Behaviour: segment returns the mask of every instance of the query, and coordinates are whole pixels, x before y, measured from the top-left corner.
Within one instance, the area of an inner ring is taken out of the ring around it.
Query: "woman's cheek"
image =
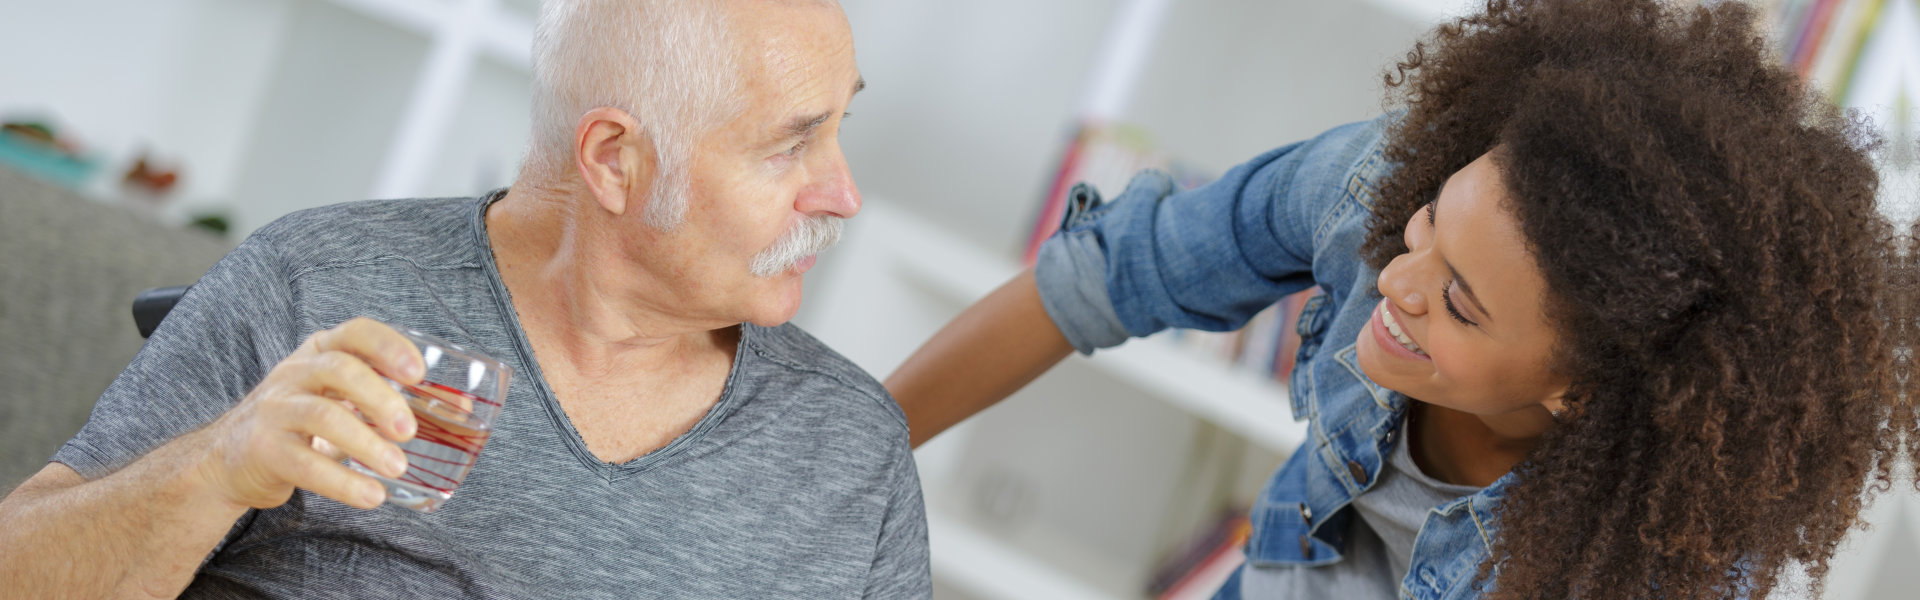
[[[1451,336],[1443,332],[1436,332],[1429,337],[1427,351],[1431,360],[1436,380],[1443,382],[1457,381],[1459,373],[1471,362],[1470,357],[1466,356],[1466,350]]]

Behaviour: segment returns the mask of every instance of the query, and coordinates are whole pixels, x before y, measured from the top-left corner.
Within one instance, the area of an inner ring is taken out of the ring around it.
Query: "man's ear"
[[[614,215],[622,215],[627,210],[630,199],[645,196],[651,188],[657,167],[657,156],[653,142],[633,117],[624,111],[609,107],[599,107],[586,112],[577,123],[575,135],[577,166],[587,188],[601,206]]]

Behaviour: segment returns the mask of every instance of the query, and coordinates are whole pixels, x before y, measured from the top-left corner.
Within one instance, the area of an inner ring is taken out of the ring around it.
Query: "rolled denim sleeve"
[[[1096,196],[1071,208],[1061,231],[1042,245],[1035,268],[1036,283],[1048,315],[1077,350],[1086,353],[1171,327],[1223,331],[1239,328],[1257,312],[1286,295],[1313,285],[1317,226],[1352,192],[1348,184],[1358,163],[1372,156],[1384,119],[1345,125],[1312,139],[1272,150],[1232,169],[1211,184],[1182,192],[1166,174],[1148,171],[1136,176],[1118,197],[1103,206]]]
[[[1043,244],[1037,256],[1035,271],[1036,284],[1046,312],[1074,348],[1085,355],[1096,349],[1119,345],[1131,337],[1121,322],[1108,296],[1106,285],[1106,257],[1097,237],[1085,235],[1057,235]]]

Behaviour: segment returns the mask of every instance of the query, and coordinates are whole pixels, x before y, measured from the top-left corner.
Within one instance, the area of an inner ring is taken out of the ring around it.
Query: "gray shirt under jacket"
[[[692,429],[662,448],[624,464],[608,464],[592,455],[543,380],[489,249],[483,214],[498,192],[483,198],[359,202],[300,212],[258,230],[199,281],[97,403],[86,426],[52,458],[91,480],[107,475],[155,447],[218,418],[311,334],[361,315],[412,328],[491,355],[515,369],[503,413],[472,471],[450,499],[431,515],[391,506],[364,511],[300,490],[284,506],[246,513],[206,561],[183,597],[388,598],[923,598],[931,596],[925,513],[904,417],[883,387],[856,366],[792,325],[770,328],[743,325],[734,364],[719,402]]]
[[[1410,424],[1403,419],[1390,457],[1380,470],[1376,485],[1366,493],[1355,497],[1352,504],[1357,513],[1351,524],[1348,550],[1341,562],[1317,567],[1292,566],[1250,567],[1242,574],[1240,597],[1248,599],[1305,599],[1334,598],[1356,600],[1389,600],[1402,597],[1398,586],[1408,572],[1414,543],[1432,508],[1480,491],[1479,487],[1445,483],[1423,473],[1411,457],[1407,432]]]

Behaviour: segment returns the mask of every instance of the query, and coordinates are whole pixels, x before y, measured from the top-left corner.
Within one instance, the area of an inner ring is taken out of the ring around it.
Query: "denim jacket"
[[[1245,549],[1249,564],[1318,566],[1341,561],[1352,517],[1351,500],[1371,489],[1399,434],[1409,399],[1372,382],[1357,365],[1355,343],[1380,298],[1375,288],[1377,274],[1360,256],[1378,180],[1392,167],[1381,156],[1389,117],[1338,127],[1315,138],[1272,150],[1236,167],[1211,184],[1183,192],[1163,173],[1143,172],[1110,204],[1085,187],[1075,189],[1062,230],[1042,246],[1034,272],[1045,309],[1073,346],[1084,354],[1171,327],[1218,331],[1233,330],[1283,296],[1318,284],[1324,292],[1306,305],[1297,326],[1302,342],[1289,384],[1292,414],[1309,422],[1308,439],[1271,478],[1251,512],[1252,533]],[[1477,493],[1433,508],[1418,533],[1408,570],[1400,583],[1400,597],[1424,600],[1478,598],[1488,587],[1476,581],[1478,565],[1490,555],[1493,508],[1514,475],[1509,474]]]

